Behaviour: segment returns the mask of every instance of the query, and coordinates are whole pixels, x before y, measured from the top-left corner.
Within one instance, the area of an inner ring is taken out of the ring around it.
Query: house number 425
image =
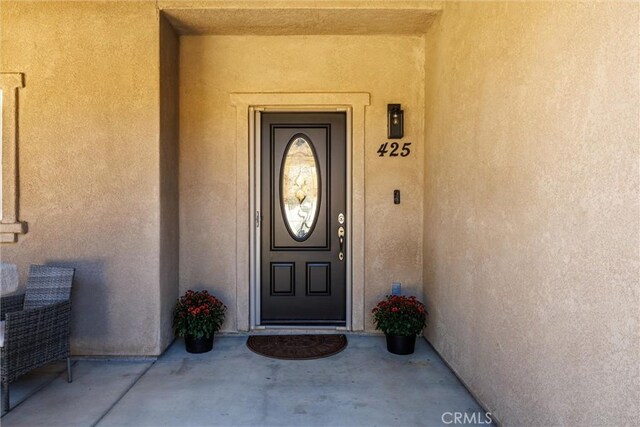
[[[391,143],[383,143],[377,151],[377,152],[381,158],[388,154],[389,157],[398,157],[396,156],[407,157],[411,152],[410,147],[411,143],[409,142],[403,144],[400,150],[400,145],[396,142]]]

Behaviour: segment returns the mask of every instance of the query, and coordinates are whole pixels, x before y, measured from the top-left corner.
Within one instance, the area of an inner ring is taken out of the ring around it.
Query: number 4
[[[388,143],[383,143],[385,144],[381,144],[380,148],[377,151],[380,157],[384,157],[384,156],[387,152],[388,151],[387,148]]]

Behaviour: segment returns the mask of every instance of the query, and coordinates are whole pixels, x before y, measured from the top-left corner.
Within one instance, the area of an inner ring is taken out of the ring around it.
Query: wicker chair
[[[26,294],[22,295],[11,295],[0,298],[0,319],[4,327],[3,340],[0,350],[0,365],[2,389],[2,412],[10,410],[9,397],[9,384],[22,375],[36,368],[53,361],[66,358],[68,383],[72,381],[69,353],[69,334],[71,302],[70,297],[74,272],[73,268],[30,265]]]

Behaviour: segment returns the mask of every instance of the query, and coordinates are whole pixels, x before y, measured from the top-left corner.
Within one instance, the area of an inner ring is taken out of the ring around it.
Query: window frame
[[[18,169],[17,157],[18,147],[18,116],[18,110],[19,106],[18,99],[20,89],[25,87],[23,73],[0,73],[0,88],[2,99],[2,129],[1,133],[2,153],[1,184],[2,206],[0,224],[0,243],[13,243],[17,241],[17,236],[27,232],[26,223],[19,221],[18,216],[19,212]]]

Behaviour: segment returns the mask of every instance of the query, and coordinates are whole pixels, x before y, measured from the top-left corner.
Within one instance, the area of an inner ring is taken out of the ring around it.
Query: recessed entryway
[[[223,331],[245,331],[260,326],[258,296],[251,257],[256,255],[251,242],[257,208],[251,205],[255,199],[254,136],[258,115],[264,112],[343,112],[347,117],[347,163],[352,169],[347,187],[351,190],[351,217],[345,241],[351,256],[351,265],[347,262],[347,308],[345,328],[355,331],[372,330],[370,311],[378,299],[388,293],[392,282],[401,282],[408,293],[421,294],[421,236],[422,195],[418,192],[403,192],[402,204],[395,205],[392,198],[393,190],[413,188],[422,177],[424,100],[424,39],[420,36],[382,35],[353,36],[269,37],[263,36],[182,36],[180,42],[180,291],[196,286],[214,289],[230,308]],[[401,103],[405,111],[405,140],[412,143],[410,156],[396,158],[378,156],[377,150],[387,139],[387,103]],[[389,51],[393,51],[394,61],[390,63],[380,59]]]

